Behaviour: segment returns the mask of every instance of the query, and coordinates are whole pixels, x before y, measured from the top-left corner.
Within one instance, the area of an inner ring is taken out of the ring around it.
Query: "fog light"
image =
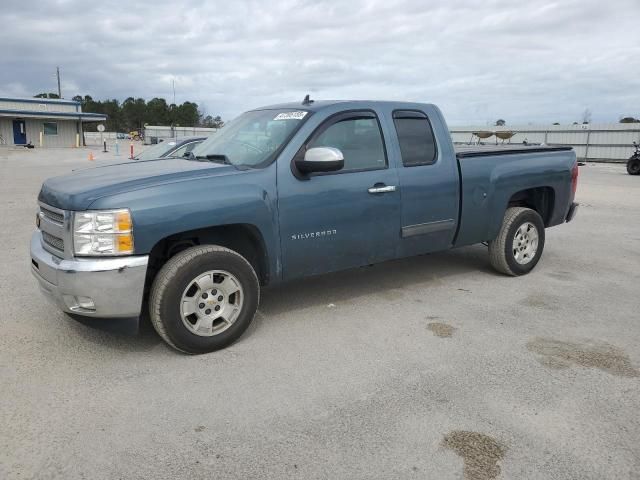
[[[70,311],[94,311],[96,310],[94,301],[88,297],[79,296],[65,295],[63,297],[66,304]]]
[[[89,297],[85,297],[79,296],[81,297],[77,297],[77,303],[80,308],[87,310],[94,310],[95,312],[95,305],[94,301],[90,298]]]

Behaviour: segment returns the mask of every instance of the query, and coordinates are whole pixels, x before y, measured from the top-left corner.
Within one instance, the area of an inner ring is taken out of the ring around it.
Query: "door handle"
[[[372,194],[383,193],[393,192],[396,191],[396,186],[387,186],[375,184],[377,185],[368,189],[368,193]]]

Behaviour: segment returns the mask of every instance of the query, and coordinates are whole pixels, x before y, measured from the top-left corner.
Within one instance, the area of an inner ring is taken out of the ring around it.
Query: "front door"
[[[341,171],[324,174],[313,174],[306,178],[296,178],[289,168],[278,168],[279,215],[284,279],[319,274],[378,262],[395,257],[400,234],[400,195],[396,170],[389,167],[379,121],[373,111],[358,112],[347,112],[330,118],[320,125],[298,154],[303,154],[307,148],[324,146],[338,148],[343,154],[346,163]]]
[[[13,120],[13,125],[14,145],[24,145],[27,143],[26,136],[26,129],[24,120]]]

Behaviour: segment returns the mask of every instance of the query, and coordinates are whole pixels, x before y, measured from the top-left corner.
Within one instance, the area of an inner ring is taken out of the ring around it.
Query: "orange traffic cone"
[[[94,156],[92,152],[89,152],[88,159],[90,161],[94,161],[94,159],[95,161]]]

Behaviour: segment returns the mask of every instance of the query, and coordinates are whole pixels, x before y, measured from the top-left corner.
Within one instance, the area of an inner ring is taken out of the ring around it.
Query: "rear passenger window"
[[[319,135],[309,144],[307,148],[320,147],[332,147],[337,148],[344,154],[344,167],[340,172],[359,170],[378,169],[386,167],[386,157],[380,129],[376,118],[347,118],[331,125]]]
[[[421,112],[409,111],[398,111],[394,113],[394,122],[399,141],[403,165],[409,167],[409,166],[428,165],[435,163],[436,159],[436,147],[434,135],[429,121],[425,114]]]

